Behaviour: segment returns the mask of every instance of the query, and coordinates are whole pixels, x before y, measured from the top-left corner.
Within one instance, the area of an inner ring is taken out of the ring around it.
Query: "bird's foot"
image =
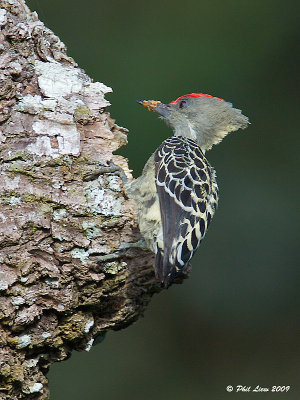
[[[96,179],[101,175],[108,173],[114,173],[118,175],[122,180],[124,184],[128,182],[128,179],[125,174],[122,168],[119,166],[113,163],[113,161],[109,161],[107,166],[100,166],[88,172],[83,176],[83,180],[86,181],[91,181]]]
[[[132,248],[139,248],[145,251],[149,251],[149,247],[147,246],[145,240],[143,239],[141,239],[137,242],[129,243],[125,243],[125,242],[120,244],[119,250],[124,250]]]
[[[128,179],[123,169],[118,165],[114,164],[115,163],[111,160],[107,163],[109,163],[109,167],[113,169],[113,173],[114,171],[122,180],[124,184],[128,183]]]

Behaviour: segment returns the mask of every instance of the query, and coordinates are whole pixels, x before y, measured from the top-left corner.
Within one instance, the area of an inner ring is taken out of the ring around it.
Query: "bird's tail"
[[[164,254],[164,250],[157,244],[157,248],[155,264],[155,274],[157,279],[161,284],[162,287],[167,288],[173,283],[173,281],[177,279],[181,281],[183,279],[187,276],[191,268],[190,264],[185,265],[182,269],[180,269],[171,263],[167,254]]]

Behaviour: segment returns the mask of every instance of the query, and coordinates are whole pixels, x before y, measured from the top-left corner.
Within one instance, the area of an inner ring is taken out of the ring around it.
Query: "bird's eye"
[[[185,99],[184,101],[183,99],[181,102],[180,100],[179,107],[180,109],[181,107],[181,109],[185,107],[186,103]]]

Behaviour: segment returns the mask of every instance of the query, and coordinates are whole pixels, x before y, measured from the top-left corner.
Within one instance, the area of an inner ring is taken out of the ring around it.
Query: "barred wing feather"
[[[210,166],[200,148],[195,141],[181,136],[174,136],[165,140],[155,152],[155,177],[160,207],[162,223],[162,240],[157,242],[156,269],[156,275],[164,286],[168,286],[174,279],[185,271],[189,262],[194,254],[205,234],[208,226],[217,206],[218,196],[218,190],[214,171]]]

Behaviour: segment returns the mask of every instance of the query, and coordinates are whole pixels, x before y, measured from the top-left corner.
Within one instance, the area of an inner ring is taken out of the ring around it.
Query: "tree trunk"
[[[23,0],[0,0],[0,251],[0,387],[1,399],[46,399],[49,395],[46,374],[52,362],[66,359],[74,348],[89,350],[97,336],[103,337],[107,330],[124,328],[139,317],[154,292],[160,290],[154,278],[152,253],[135,248],[118,252],[123,243],[135,242],[139,239],[135,204],[126,198],[119,172],[121,166],[128,179],[132,179],[126,160],[112,153],[127,142],[127,130],[116,125],[106,110],[109,103],[103,96],[112,90],[100,82],[93,82],[66,53],[65,45],[38,20],[37,14],[30,12]]]

